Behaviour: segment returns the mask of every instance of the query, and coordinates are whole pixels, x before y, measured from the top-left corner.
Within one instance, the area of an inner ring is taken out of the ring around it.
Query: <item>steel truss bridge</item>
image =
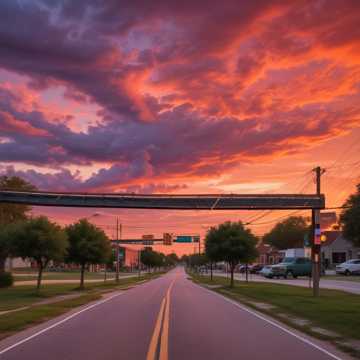
[[[48,192],[34,191],[29,192],[9,190],[0,190],[0,202],[32,205],[37,206],[78,207],[113,208],[144,209],[192,210],[257,210],[272,209],[276,210],[293,209],[321,209],[325,208],[325,198],[323,194],[243,194],[215,194],[185,195],[151,194],[153,195],[116,193],[109,194],[87,193]]]

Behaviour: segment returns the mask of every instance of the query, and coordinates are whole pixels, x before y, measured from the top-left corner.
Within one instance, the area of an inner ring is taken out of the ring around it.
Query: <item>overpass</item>
[[[163,194],[153,194],[149,195],[143,194],[114,193],[110,194],[90,193],[52,192],[33,191],[29,192],[9,190],[0,190],[0,202],[32,205],[37,206],[80,207],[113,208],[146,209],[200,210],[257,210],[272,209],[276,210],[289,209],[323,209],[325,206],[325,198],[323,194],[222,194],[181,195]]]

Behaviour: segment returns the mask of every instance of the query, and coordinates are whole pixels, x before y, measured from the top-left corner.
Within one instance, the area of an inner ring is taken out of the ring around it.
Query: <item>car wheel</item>
[[[292,271],[290,270],[288,271],[287,271],[284,277],[285,279],[289,277],[291,278],[295,278],[295,277]]]
[[[351,272],[347,269],[344,274],[347,276],[351,275]]]

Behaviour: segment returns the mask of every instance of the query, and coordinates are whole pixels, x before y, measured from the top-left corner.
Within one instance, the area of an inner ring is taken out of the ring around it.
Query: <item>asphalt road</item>
[[[160,359],[186,360],[199,359],[229,360],[236,359],[318,360],[347,359],[327,345],[297,333],[222,297],[187,280],[183,268],[177,268],[166,275],[124,292],[113,293],[103,300],[73,311],[39,326],[27,330],[0,342],[0,359],[9,360],[78,360],[83,359],[90,360],[101,359],[105,360]]]

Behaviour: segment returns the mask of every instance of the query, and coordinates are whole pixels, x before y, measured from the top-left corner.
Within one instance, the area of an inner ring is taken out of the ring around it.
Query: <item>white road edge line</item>
[[[334,359],[339,360],[343,360],[343,359],[331,353],[325,349],[320,346],[301,336],[293,332],[273,321],[253,311],[242,305],[241,305],[235,301],[230,299],[225,296],[218,293],[214,291],[212,291],[202,286],[195,283],[194,284],[198,286],[204,290],[221,298],[241,309],[262,320],[270,324],[291,335],[305,343],[309,345],[326,354]]]
[[[124,294],[124,292],[119,292],[121,293],[115,294],[103,300],[101,300],[75,313],[67,317],[62,320],[55,323],[48,327],[41,330],[30,336],[25,338],[6,348],[2,350],[0,350],[0,355],[1,355],[18,346],[44,333],[60,325],[73,318],[82,313],[91,309],[108,301],[109,301],[118,296]]]

